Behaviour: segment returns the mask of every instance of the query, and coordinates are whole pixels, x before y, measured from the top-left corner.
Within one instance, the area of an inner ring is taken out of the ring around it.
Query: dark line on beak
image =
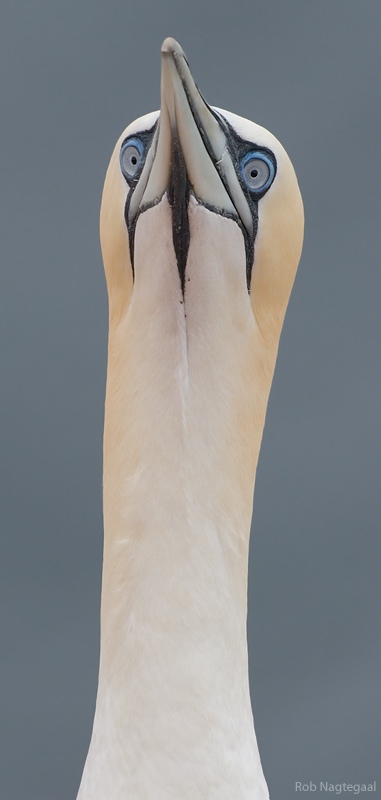
[[[185,163],[178,139],[176,130],[172,130],[172,155],[170,179],[167,191],[168,200],[172,210],[172,235],[183,295],[185,288],[185,273],[190,241],[190,235],[188,213],[188,207],[190,192],[190,185],[187,175]]]

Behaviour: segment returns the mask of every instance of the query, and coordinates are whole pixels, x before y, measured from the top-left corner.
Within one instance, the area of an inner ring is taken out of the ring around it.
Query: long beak
[[[226,135],[215,115],[199,93],[180,45],[173,38],[167,38],[162,46],[161,110],[159,124],[141,175],[130,204],[129,215],[131,222],[140,208],[157,202],[169,188],[173,163],[174,145],[179,146],[184,160],[187,177],[195,195],[199,201],[220,212],[239,217],[249,234],[253,231],[252,214],[239,182],[228,150]]]

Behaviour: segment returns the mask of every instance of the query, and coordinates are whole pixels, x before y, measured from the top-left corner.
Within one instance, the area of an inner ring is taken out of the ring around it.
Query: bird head
[[[107,173],[101,211],[101,240],[110,299],[110,311],[118,316],[127,310],[144,268],[147,251],[141,240],[151,240],[150,261],[153,272],[158,251],[165,245],[168,260],[176,261],[176,280],[184,300],[190,301],[191,263],[195,255],[204,262],[204,280],[208,281],[208,263],[212,264],[208,250],[219,251],[220,279],[209,268],[209,288],[218,304],[229,280],[251,299],[251,306],[258,324],[276,335],[280,330],[300,255],[303,235],[303,207],[294,169],[283,147],[271,133],[253,122],[207,104],[194,83],[184,52],[174,39],[167,37],[162,47],[161,111],[148,114],[129,125],[118,140]],[[169,237],[163,242],[163,206],[166,206]]]

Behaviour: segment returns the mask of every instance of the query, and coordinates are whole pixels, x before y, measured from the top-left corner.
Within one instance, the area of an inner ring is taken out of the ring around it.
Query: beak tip
[[[177,41],[171,37],[167,37],[164,41],[161,48],[161,52],[164,56],[164,54],[183,56],[184,58],[184,53],[181,47]]]

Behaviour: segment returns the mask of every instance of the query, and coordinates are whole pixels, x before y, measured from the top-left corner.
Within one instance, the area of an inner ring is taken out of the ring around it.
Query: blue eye
[[[121,169],[124,175],[128,179],[133,179],[137,173],[141,164],[143,158],[144,150],[142,142],[139,139],[131,138],[124,143],[121,149],[120,160]]]
[[[274,165],[270,157],[263,153],[259,152],[250,152],[245,155],[240,164],[240,168],[241,174],[246,185],[250,192],[257,193],[262,193],[268,189],[274,179],[275,171]]]

